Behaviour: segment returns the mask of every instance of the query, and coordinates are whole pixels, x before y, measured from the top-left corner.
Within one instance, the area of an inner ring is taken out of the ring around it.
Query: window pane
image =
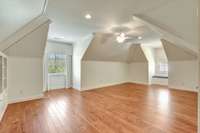
[[[160,63],[159,66],[159,71],[162,73],[168,73],[168,64],[164,63]]]
[[[65,55],[61,54],[50,54],[48,58],[48,63],[49,61],[48,66],[48,72],[51,73],[64,73],[65,71]]]

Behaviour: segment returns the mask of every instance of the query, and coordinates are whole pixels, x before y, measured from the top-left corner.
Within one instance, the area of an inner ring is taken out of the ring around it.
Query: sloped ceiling
[[[151,1],[145,0],[93,0],[49,0],[46,12],[48,16],[53,22],[50,27],[49,38],[52,39],[60,36],[64,37],[63,41],[75,42],[81,38],[85,36],[94,32],[99,32],[112,27],[121,25],[128,22],[133,21],[132,16],[135,14],[140,14],[145,13],[150,10],[153,10],[160,6],[164,5],[167,0],[155,0]],[[93,17],[91,20],[87,20],[83,17],[86,13],[90,13]],[[170,0],[171,3],[174,0]]]
[[[45,23],[33,31],[24,38],[20,40],[14,44],[6,50],[4,51],[7,55],[12,56],[29,57],[43,57],[45,49],[46,43],[48,32],[49,27],[49,23]]]
[[[163,45],[168,61],[174,61],[189,60],[195,60],[197,59],[197,55],[196,54],[192,52],[177,46],[177,45],[174,44],[166,40],[162,39],[161,40],[161,41]]]
[[[38,28],[45,23],[50,23],[50,20],[46,17],[44,15],[40,15],[42,16],[39,16],[24,26],[22,27],[24,28],[20,28],[20,30],[9,36],[10,37],[4,40],[5,41],[0,42],[0,51],[4,51],[3,52],[8,48],[15,44],[15,43],[19,41],[31,33],[36,29]]]
[[[60,41],[75,42],[92,33],[102,33],[106,32],[114,27],[125,25],[134,22],[132,16],[136,14],[144,16],[147,20],[152,22],[157,25],[163,29],[188,42],[192,48],[198,48],[198,39],[197,2],[199,0],[156,0],[152,1],[142,0],[86,0],[49,0],[46,11],[47,15],[53,22],[50,27],[49,38],[59,37],[60,36],[64,37],[64,39]],[[46,0],[1,0],[0,7],[0,43],[19,29],[32,20],[37,16],[42,13],[45,1]],[[100,45],[95,46],[91,45],[91,49],[94,47],[102,48],[101,45],[106,45],[106,46],[114,49],[113,51],[120,49],[119,53],[115,52],[110,55],[112,59],[116,60],[127,61],[127,56],[124,51],[126,51],[130,44],[140,44],[144,42],[136,40],[125,46],[115,45],[116,46],[111,46],[117,43],[114,41],[110,41],[110,44],[106,43],[100,44],[99,40],[107,41],[106,37],[102,37],[103,39],[95,39],[94,42]],[[157,38],[158,36],[152,32],[149,32],[150,34],[146,35],[145,32],[139,32],[134,35],[140,35],[144,36],[144,40],[147,39],[147,41]],[[94,17],[90,20],[86,20],[83,16],[87,13],[89,13]],[[113,59],[120,54],[120,59]],[[148,36],[151,34],[153,36]]]
[[[87,60],[102,61],[111,61],[126,62],[130,63],[131,62],[147,62],[146,58],[139,44],[120,44],[112,40],[106,41],[106,43],[104,39],[105,35],[100,33],[96,33],[94,36],[94,38],[88,48],[83,57],[83,60]]]
[[[150,10],[144,14],[143,14],[148,21],[152,21],[155,24],[159,26],[163,29],[183,39],[189,43],[189,44],[195,46],[193,47],[198,48],[198,19],[197,12],[198,4],[198,0],[173,0],[173,2],[168,2],[155,10]]]
[[[128,60],[127,58],[128,63],[135,62],[147,62],[148,61],[140,45],[131,45],[131,47],[129,49],[128,56]]]
[[[41,14],[43,9],[44,3],[45,0],[0,0],[0,38],[0,42],[1,42],[7,38],[33,19],[40,14]]]
[[[47,15],[53,22],[50,27],[49,38],[53,39],[60,36],[65,38],[61,40],[69,42],[75,42],[81,38],[89,34],[94,33],[103,33],[107,32],[114,27],[122,26],[127,24],[134,23],[132,16],[137,15],[143,16],[147,21],[151,22],[165,31],[171,35],[169,41],[170,41],[177,45],[182,45],[187,48],[191,49],[195,51],[198,47],[198,31],[197,2],[199,0],[155,0],[151,1],[143,0],[111,0],[107,1],[103,0],[72,0],[49,0],[47,8]],[[143,36],[143,42],[136,40],[131,43],[147,43],[153,40],[161,39],[158,37],[160,36],[155,34],[155,32],[149,32],[148,37],[145,33],[136,33],[139,35]],[[94,17],[90,20],[86,20],[83,16],[87,13],[89,13]],[[126,55],[121,54],[123,61]],[[177,40],[180,43],[176,43]],[[115,43],[114,41],[109,43]]]

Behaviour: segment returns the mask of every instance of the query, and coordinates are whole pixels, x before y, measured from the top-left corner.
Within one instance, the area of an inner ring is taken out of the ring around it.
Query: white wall
[[[73,53],[73,48],[72,44],[69,43],[59,42],[48,40],[47,43],[46,50],[45,48],[45,53],[60,53],[68,55],[72,55]]]
[[[152,84],[152,76],[156,75],[155,74],[155,60],[154,56],[155,58],[154,53],[154,49],[151,47],[147,47],[149,46],[142,45],[142,48],[145,55],[148,61],[148,74],[149,72],[148,76],[149,84]]]
[[[133,63],[129,64],[129,73],[128,71],[129,75],[129,82],[144,84],[149,84],[148,73],[148,63],[140,62],[136,63],[138,62]]]
[[[13,102],[22,101],[26,99],[31,99],[39,97],[41,97],[44,88],[43,79],[44,79],[43,74],[43,58],[45,50],[49,26],[49,22],[45,22],[35,29],[32,29],[30,33],[27,34],[18,40],[15,41],[9,48],[5,50],[5,52],[8,56],[8,100],[9,102]]]
[[[50,74],[48,77],[48,90],[58,89],[67,88],[66,82],[67,84],[66,80],[67,82],[66,76],[64,74],[60,74],[56,73],[58,74]]]
[[[81,87],[83,90],[88,89],[96,88],[109,85],[118,84],[126,82],[129,82],[145,84],[149,84],[148,73],[148,63],[137,62],[129,64],[116,62],[110,62],[90,61],[82,61],[81,82]],[[169,64],[169,81],[164,79],[163,80],[161,79],[152,81],[152,83],[156,84],[166,85],[168,84],[170,88],[179,89],[183,90],[196,91],[196,87],[198,86],[198,62],[196,61],[170,61]]]
[[[168,78],[152,78],[152,84],[159,85],[169,86],[168,85]]]
[[[73,60],[72,64],[73,76],[72,75],[73,79],[73,88],[80,90],[81,88],[81,61],[85,52],[93,39],[93,35],[90,35],[74,44],[73,51],[73,57],[72,61]]]
[[[128,68],[129,64],[121,62],[112,62],[94,61],[82,61],[81,66],[82,64],[81,75],[81,90],[85,90],[97,88],[106,86],[118,84],[128,82]]]
[[[153,23],[158,25],[160,27],[172,34],[184,39],[184,40],[188,42],[189,46],[188,47],[196,48],[197,51],[198,47],[198,23],[197,10],[198,4],[198,0],[175,0],[173,1],[166,1],[155,10],[150,10],[145,12],[145,16],[147,16],[147,18],[151,19]],[[182,8],[177,8],[180,7]]]
[[[196,88],[197,85],[198,87],[198,61],[196,60],[192,61],[169,61],[169,77],[168,81],[169,83],[169,87],[172,88],[180,89],[192,91],[197,91]]]
[[[31,57],[25,58],[27,57],[9,57],[8,64],[8,98],[9,102],[15,102],[23,100],[23,99],[41,97],[43,93],[43,59],[41,58]]]

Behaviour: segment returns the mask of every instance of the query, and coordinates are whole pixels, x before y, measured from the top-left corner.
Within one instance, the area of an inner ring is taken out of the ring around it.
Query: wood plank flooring
[[[127,84],[118,85],[90,91],[81,92],[71,89],[64,89],[47,92],[43,99],[13,104],[9,105],[0,126],[0,133],[197,133],[197,93],[172,90],[157,86],[153,86],[149,87],[147,86],[127,83]]]

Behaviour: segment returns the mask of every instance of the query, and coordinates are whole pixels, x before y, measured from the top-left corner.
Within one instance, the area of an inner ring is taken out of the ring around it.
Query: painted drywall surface
[[[27,57],[29,58],[21,57],[8,57],[8,101],[11,102],[20,101],[21,99],[25,99],[34,97],[41,96],[43,92],[43,59],[41,58]]]
[[[186,41],[191,45],[195,47],[198,48],[198,19],[197,14],[198,0],[189,0],[191,1],[185,0],[177,0],[173,1],[166,1],[163,5],[159,6],[156,10],[150,10],[145,13],[145,15],[152,19],[154,22],[156,24],[163,28],[165,30],[178,36]],[[182,8],[177,8],[180,7]]]
[[[151,47],[147,47],[149,46],[142,45],[142,48],[145,55],[148,61],[148,69],[149,75],[148,73],[149,84],[152,84],[152,76],[156,75],[155,74],[155,62],[154,53],[154,49]]]
[[[91,35],[87,36],[88,37],[82,39],[74,44],[73,51],[72,67],[73,75],[72,74],[73,80],[73,88],[76,89],[80,90],[81,88],[81,61],[85,52],[90,44],[93,38],[93,35]]]
[[[102,61],[82,61],[81,66],[82,66],[81,73],[81,90],[85,90],[97,88],[106,86],[118,84],[128,82],[128,68],[129,64],[121,62],[114,62],[106,61],[108,62]]]
[[[12,44],[11,45],[9,44],[10,47],[4,51],[4,53],[10,56],[14,56],[29,57],[43,57],[46,45],[47,36],[49,27],[49,22],[45,22],[47,23],[42,24],[31,32],[22,38],[16,38],[21,40],[17,40]]]
[[[151,84],[159,85],[163,85],[168,86],[168,78],[152,78]]]
[[[110,35],[99,33],[95,33],[94,36],[94,38],[84,55],[83,58],[84,61],[101,61],[126,62],[130,63],[131,62],[143,62],[147,61],[147,60],[141,48],[140,44],[135,44],[134,42],[130,43],[126,43],[122,44],[116,42],[116,37],[112,35]]]
[[[183,60],[181,61],[188,60],[193,60],[197,59],[197,55],[198,57],[197,53],[195,53],[192,51],[188,49],[180,47],[181,46],[176,46],[175,44],[163,39],[161,39],[166,55],[168,60],[171,61],[179,61]]]
[[[111,37],[100,33],[99,33],[95,33],[93,41],[91,43],[88,48],[83,57],[83,60],[90,61],[90,60],[95,61],[114,61],[118,62],[122,61],[126,61],[127,55],[129,52],[129,46],[127,45],[122,45],[116,42],[109,38],[107,37]]]
[[[28,34],[17,40],[13,44],[9,45],[10,47],[4,51],[8,56],[8,100],[9,102],[13,102],[31,98],[41,96],[42,94],[43,88],[45,87],[43,81],[44,81],[43,72],[43,62],[44,54],[49,26],[49,22],[45,22],[41,24],[40,25],[40,26],[35,29],[31,29],[33,30]]]
[[[198,61],[196,60],[194,61],[169,61],[169,79],[168,77],[169,87],[172,88],[187,90],[192,91],[197,91],[196,88],[198,85]]]
[[[44,0],[29,0],[28,2],[26,1],[13,1],[1,0],[1,4],[0,7],[1,11],[0,18],[1,16],[1,21],[0,30],[1,28],[0,35],[0,41],[4,40],[6,38],[10,35],[15,32],[21,28],[26,24],[32,20],[34,18],[40,14],[41,14],[43,8],[44,2]]]
[[[68,55],[72,55],[73,53],[73,48],[72,44],[60,42],[52,41],[47,41],[47,45],[45,51],[45,53],[59,53]]]
[[[143,84],[149,84],[149,81],[148,76],[149,78],[148,71],[148,63],[142,62],[138,63],[137,62],[129,64],[129,82],[131,82]]]
[[[48,76],[48,89],[50,90],[57,89],[66,88],[66,76],[63,74],[52,74]]]
[[[159,47],[161,48],[155,48],[155,50],[154,50],[156,58],[155,59],[156,63],[163,62],[167,62],[167,56],[166,55],[163,47]]]

